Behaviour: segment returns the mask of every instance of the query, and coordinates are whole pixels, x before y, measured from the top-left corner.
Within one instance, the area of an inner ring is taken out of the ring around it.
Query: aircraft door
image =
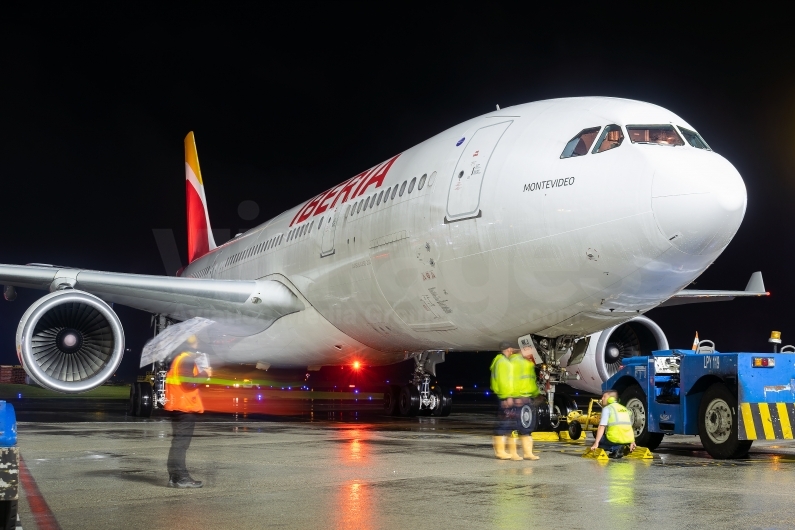
[[[512,121],[507,121],[479,128],[463,150],[455,168],[448,195],[447,205],[446,222],[461,220],[480,216],[479,205],[483,180],[485,176],[490,158],[498,143]]]
[[[320,258],[335,254],[335,234],[336,226],[342,206],[341,205],[336,207],[333,213],[327,218],[323,227],[322,236]]]

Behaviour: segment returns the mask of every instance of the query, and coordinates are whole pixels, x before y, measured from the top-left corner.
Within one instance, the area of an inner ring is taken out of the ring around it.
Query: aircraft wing
[[[708,302],[727,301],[732,300],[736,297],[752,297],[769,296],[769,292],[765,291],[762,275],[763,274],[759,271],[753,273],[744,291],[714,290],[696,290],[686,289],[682,290],[658,306],[659,307]]]
[[[37,264],[21,266],[0,264],[0,281],[2,285],[54,291],[65,288],[72,288],[93,294],[108,302],[117,303],[156,314],[162,314],[178,320],[184,320],[198,316],[208,318],[228,326],[243,335],[261,332],[282,316],[303,310],[305,306],[291,290],[280,282],[271,280],[229,280],[201,279],[131,274],[95,271]]]

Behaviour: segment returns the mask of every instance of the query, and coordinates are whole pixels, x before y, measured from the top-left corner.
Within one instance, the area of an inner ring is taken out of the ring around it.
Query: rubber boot
[[[522,437],[522,446],[525,459],[533,460],[537,460],[540,458],[533,453],[533,441],[532,437],[528,435]]]
[[[519,455],[517,451],[517,438],[513,436],[509,436],[508,443],[508,447],[511,460],[518,461],[523,460],[522,456]]]
[[[506,438],[505,436],[493,436],[493,444],[496,458],[503,460],[507,460],[511,458],[509,454],[505,452]]]

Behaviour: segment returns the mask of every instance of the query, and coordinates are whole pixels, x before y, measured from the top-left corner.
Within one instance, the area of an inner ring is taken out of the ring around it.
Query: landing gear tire
[[[127,413],[132,416],[136,416],[138,415],[136,411],[137,393],[138,383],[132,383],[130,386],[130,394],[129,398],[128,403]]]
[[[752,441],[738,439],[738,416],[737,397],[722,383],[715,383],[706,390],[700,404],[698,418],[699,436],[706,451],[715,459],[733,459],[745,456],[752,445]]]
[[[400,387],[397,385],[390,385],[384,395],[384,411],[386,415],[395,416],[399,415],[399,409],[398,404],[400,392]]]
[[[567,429],[568,423],[568,414],[577,409],[577,405],[575,401],[564,394],[556,394],[554,398],[554,410],[557,415],[557,420],[553,422],[550,419],[550,423],[553,431],[558,433],[563,430]]]
[[[522,428],[530,431],[530,433],[538,429],[538,409],[536,405],[530,403],[522,406],[519,411],[519,421]]]
[[[568,432],[569,436],[572,440],[579,440],[582,434],[582,425],[576,421],[569,424],[568,428]]]
[[[137,382],[134,386],[136,387],[133,405],[134,411],[133,415],[147,418],[151,417],[153,406],[153,390],[151,384],[147,382]]]
[[[441,387],[437,386],[433,390],[439,404],[432,412],[433,415],[439,417],[444,417],[449,416],[452,408],[452,397],[444,391]]]
[[[399,411],[401,416],[415,416],[419,410],[420,400],[419,390],[415,387],[411,385],[407,385],[402,388],[399,397],[398,405]]]
[[[639,385],[632,385],[625,390],[621,395],[619,400],[629,411],[632,419],[635,441],[638,446],[645,447],[651,450],[655,450],[660,444],[664,435],[660,433],[649,432],[648,427],[648,412],[646,409],[647,399],[645,393]]]

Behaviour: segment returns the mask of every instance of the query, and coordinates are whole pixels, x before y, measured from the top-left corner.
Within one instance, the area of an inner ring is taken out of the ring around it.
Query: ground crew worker
[[[603,393],[601,400],[602,408],[600,421],[594,442],[590,449],[604,448],[610,458],[620,458],[624,456],[626,446],[630,447],[628,452],[633,451],[636,446],[631,415],[627,408],[618,403],[618,393],[614,390],[609,390]]]
[[[209,378],[212,373],[206,355],[195,351],[198,344],[196,337],[191,337],[187,340],[190,348],[178,354],[172,361],[165,380],[166,398],[164,409],[171,413],[173,435],[167,463],[169,478],[168,486],[179,488],[202,488],[203,482],[192,479],[186,467],[186,453],[190,445],[195,428],[196,414],[203,413],[204,409],[195,379],[204,374]]]
[[[515,349],[509,342],[505,341],[500,344],[501,353],[496,356],[491,365],[491,388],[499,400],[497,418],[493,439],[493,444],[496,458],[505,460],[509,459],[522,460],[516,451],[516,439],[509,436],[515,428],[515,417],[513,409],[514,382],[513,373],[513,366],[509,359]],[[510,454],[505,451],[506,443],[510,443],[512,450]]]
[[[540,458],[533,453],[533,446],[532,431],[530,426],[524,427],[521,420],[521,410],[524,405],[528,404],[532,405],[532,399],[539,395],[532,348],[528,348],[514,354],[509,358],[513,368],[514,388],[514,402],[513,407],[516,420],[516,429],[521,439],[524,458],[536,461]]]

